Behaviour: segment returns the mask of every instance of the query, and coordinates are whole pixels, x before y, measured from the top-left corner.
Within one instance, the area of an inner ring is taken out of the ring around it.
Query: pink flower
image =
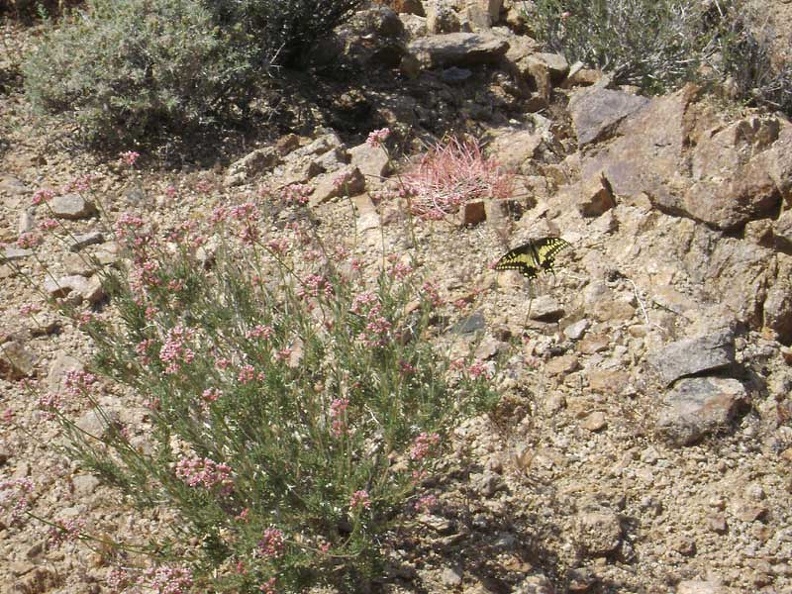
[[[26,512],[30,504],[30,500],[34,487],[33,482],[27,478],[17,478],[0,481],[0,508],[5,516],[9,518],[12,524],[19,522]]]
[[[40,305],[32,304],[25,304],[19,307],[19,311],[21,315],[28,316],[33,315],[41,311]]]
[[[358,490],[353,493],[350,499],[349,505],[353,509],[361,508],[370,509],[371,503],[369,495],[366,490]]]
[[[193,586],[193,577],[192,572],[188,567],[168,566],[159,566],[147,570],[138,582],[138,586],[147,586],[157,594],[188,594]]]
[[[418,461],[422,460],[428,456],[433,448],[439,444],[440,440],[440,436],[436,433],[429,434],[425,432],[421,432],[415,439],[409,455],[411,460]]]
[[[77,518],[72,518],[64,522],[57,522],[57,526],[51,527],[48,534],[48,540],[51,544],[56,546],[68,541],[73,542],[79,539],[85,526],[86,522],[84,518],[79,517]]]
[[[242,384],[247,384],[252,382],[256,380],[262,381],[265,377],[263,372],[256,372],[256,368],[249,364],[244,364],[240,369],[238,373],[237,380]]]
[[[84,192],[89,190],[93,181],[95,176],[87,174],[75,178],[66,184],[63,189],[64,193],[75,192]]]
[[[271,558],[275,558],[279,557],[283,554],[285,546],[284,543],[284,535],[281,530],[270,526],[269,528],[265,529],[262,538],[258,543],[257,547],[259,552],[265,557]]]
[[[90,393],[98,381],[97,376],[89,372],[82,370],[71,370],[66,372],[64,384],[67,394],[74,398],[80,397],[81,395]]]
[[[22,249],[31,249],[43,243],[43,237],[39,234],[27,232],[20,235],[16,242],[18,247]]]
[[[414,505],[414,510],[421,512],[427,512],[434,508],[437,504],[438,500],[436,496],[431,494],[429,494],[420,497]]]
[[[47,418],[54,418],[54,411],[60,411],[64,405],[59,394],[50,392],[40,396],[37,402],[37,406],[44,411],[44,416]]]
[[[494,375],[494,368],[493,364],[481,361],[477,361],[467,367],[467,374],[472,379],[477,379],[482,376],[490,378]]]
[[[140,156],[139,152],[133,151],[126,151],[119,154],[119,160],[124,164],[130,166],[134,166],[137,160]]]
[[[313,190],[308,184],[292,184],[283,189],[282,194],[283,200],[286,204],[295,205],[304,205],[308,203],[310,195]]]
[[[264,594],[275,594],[276,592],[275,588],[276,582],[276,577],[271,577],[266,582],[259,586],[259,590]]]
[[[48,202],[55,196],[55,192],[50,189],[38,189],[34,194],[32,200],[32,205],[39,205]]]
[[[254,338],[268,340],[274,333],[274,329],[269,325],[264,325],[258,324],[253,328],[247,331],[245,335],[249,339]]]
[[[191,487],[196,487],[201,486],[207,489],[211,489],[217,487],[222,487],[223,491],[230,490],[233,485],[231,467],[224,463],[218,463],[208,458],[200,458],[196,457],[188,458],[181,458],[176,464],[175,469],[176,476]]]
[[[57,220],[53,219],[47,219],[40,222],[38,226],[42,231],[50,231],[60,226],[60,224]]]
[[[391,134],[391,130],[388,127],[376,130],[369,133],[366,142],[369,146],[373,147],[377,147],[381,146],[384,142]]]
[[[195,330],[180,325],[172,328],[168,331],[167,335],[159,354],[159,357],[162,362],[167,364],[165,371],[170,374],[174,374],[178,372],[183,364],[189,364],[195,359],[195,352],[186,343],[194,338]]]
[[[202,393],[202,399],[207,403],[216,401],[222,396],[222,392],[216,388],[206,388]]]

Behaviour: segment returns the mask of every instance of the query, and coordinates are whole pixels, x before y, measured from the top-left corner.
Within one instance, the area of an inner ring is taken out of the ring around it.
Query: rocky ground
[[[600,84],[597,72],[571,72],[563,57],[537,53],[537,45],[502,28],[491,29],[486,11],[466,14],[475,33],[421,34],[424,17],[376,9],[343,33],[337,51],[382,75],[363,87],[323,79],[316,94],[334,97],[310,111],[316,128],[229,152],[214,167],[190,166],[171,171],[146,166],[135,172],[72,149],[66,130],[48,130],[28,111],[9,53],[0,66],[0,241],[7,243],[0,260],[0,428],[0,480],[30,478],[36,486],[32,512],[45,519],[86,518],[97,533],[137,535],[142,540],[168,525],[167,513],[142,515],[123,507],[117,495],[61,454],[58,426],[39,409],[37,391],[59,390],[65,371],[89,361],[92,348],[83,335],[48,310],[38,289],[92,303],[100,291],[79,252],[112,259],[113,246],[90,204],[63,187],[87,175],[109,214],[137,211],[167,227],[175,221],[206,216],[216,204],[246,200],[259,189],[306,181],[314,186],[310,204],[325,233],[345,238],[361,260],[412,248],[448,299],[473,301],[466,325],[482,356],[501,361],[495,381],[504,398],[493,414],[469,420],[455,430],[456,451],[472,454],[473,463],[438,480],[439,508],[407,525],[393,556],[400,572],[381,589],[392,592],[649,593],[707,594],[792,592],[792,126],[782,115],[726,108],[693,87],[652,99]],[[453,128],[475,134],[517,179],[513,199],[480,201],[441,221],[416,221],[416,248],[406,240],[405,219],[397,202],[376,198],[395,179],[383,152],[364,143],[367,132],[388,124],[406,150]],[[0,516],[0,584],[4,593],[107,592],[108,566],[82,542],[47,545],[47,525],[32,520],[16,526]],[[573,246],[558,256],[556,276],[544,275],[528,286],[516,272],[496,273],[490,265],[508,249],[533,238],[558,235]],[[82,241],[66,246],[49,239],[33,250],[16,242],[44,217],[32,202],[36,190],[57,188],[56,214]],[[22,43],[31,32],[6,25],[4,37]],[[352,199],[338,195],[338,175],[346,176]],[[780,19],[790,7],[780,2],[774,14]]]

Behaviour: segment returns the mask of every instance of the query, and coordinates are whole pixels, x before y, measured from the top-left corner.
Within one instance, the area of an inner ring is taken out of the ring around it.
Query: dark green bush
[[[199,132],[216,129],[244,116],[251,99],[258,94],[276,65],[294,65],[304,49],[350,15],[362,0],[140,0],[89,0],[84,11],[76,12],[57,28],[50,28],[23,65],[26,91],[34,107],[41,112],[74,113],[83,141],[110,151],[143,143],[156,144],[172,136],[188,138]]]
[[[93,144],[128,146],[152,137],[157,138],[169,133],[182,133],[211,124],[218,116],[226,116],[236,108],[244,107],[251,70],[249,58],[215,27],[211,14],[196,0],[91,0],[88,11],[76,13],[63,27],[48,31],[37,48],[23,64],[26,91],[34,107],[49,112],[73,111],[84,139]]]
[[[212,11],[217,22],[224,27],[234,26],[240,27],[248,34],[251,41],[257,47],[259,55],[269,62],[291,66],[296,64],[304,51],[310,48],[313,43],[350,17],[356,9],[363,4],[365,0],[204,0],[205,6]]]
[[[571,62],[579,60],[588,65],[599,67],[609,74],[617,84],[633,84],[651,92],[661,92],[690,78],[699,64],[698,60],[707,42],[701,31],[703,3],[697,0],[535,0],[539,34],[552,50],[564,53]]]
[[[618,84],[633,84],[650,93],[662,92],[676,88],[689,81],[720,84],[727,82],[734,97],[745,103],[768,106],[792,114],[792,63],[772,47],[772,33],[762,24],[763,20],[751,14],[742,0],[720,0],[713,2],[694,0],[535,0],[533,20],[537,25],[537,34],[552,50],[564,53],[571,62],[579,60],[588,65],[602,68]]]

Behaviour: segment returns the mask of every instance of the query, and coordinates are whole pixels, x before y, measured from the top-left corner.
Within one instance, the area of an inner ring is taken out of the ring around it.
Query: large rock
[[[508,49],[508,42],[500,37],[490,34],[458,33],[450,33],[417,39],[408,45],[408,51],[417,58],[424,67],[429,68],[456,66],[462,67],[489,64],[497,64]]]
[[[672,384],[680,378],[717,370],[731,366],[735,361],[734,332],[730,329],[723,329],[703,336],[681,340],[668,345],[659,352],[651,354],[648,359],[651,366],[655,369],[663,383],[667,386]]]
[[[268,172],[275,168],[281,161],[281,155],[275,147],[264,147],[266,148],[256,149],[241,159],[230,165],[224,182],[228,186],[235,186],[244,184],[249,182],[258,175]]]
[[[792,257],[782,254],[778,254],[777,259],[778,263],[775,281],[769,286],[763,306],[764,325],[772,330],[781,344],[792,345]]]
[[[573,94],[569,103],[570,114],[580,147],[608,138],[614,133],[617,126],[627,117],[645,106],[650,100],[626,92],[594,87],[581,89]]]
[[[709,110],[696,103],[697,89],[688,86],[674,94],[653,99],[640,106],[642,100],[604,89],[584,89],[573,97],[570,108],[580,145],[611,139],[608,145],[583,157],[581,164],[581,177],[586,180],[602,170],[617,195],[632,196],[646,195],[654,207],[668,214],[687,217],[719,230],[737,231],[753,220],[778,218],[782,202],[792,196],[792,124],[779,118],[750,117],[725,125]]]
[[[698,94],[692,87],[686,87],[673,94],[653,99],[641,107],[623,96],[617,101],[626,104],[603,116],[597,114],[610,97],[616,97],[609,94],[599,101],[589,99],[578,105],[573,111],[580,142],[580,135],[587,139],[616,136],[611,143],[591,156],[584,157],[581,163],[581,179],[588,179],[602,172],[611,183],[614,193],[621,196],[637,196],[643,193],[655,200],[671,201],[678,188],[685,189],[691,182],[682,174],[686,169],[683,155],[689,136],[687,111]]]
[[[682,446],[694,444],[706,435],[716,433],[727,429],[738,409],[739,405],[747,399],[747,393],[741,382],[730,378],[704,377],[683,379],[666,395],[664,402],[665,409],[660,413],[656,426],[657,431],[673,445]]]

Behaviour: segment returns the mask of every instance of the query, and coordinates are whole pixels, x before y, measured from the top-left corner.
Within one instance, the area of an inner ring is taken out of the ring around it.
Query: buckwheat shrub
[[[390,535],[400,521],[437,503],[426,482],[441,466],[453,426],[464,415],[484,411],[495,401],[489,374],[467,372],[483,364],[460,354],[460,345],[438,340],[458,313],[416,263],[389,255],[361,264],[337,237],[321,238],[305,205],[288,189],[282,195],[264,194],[259,202],[224,204],[199,223],[186,222],[162,233],[138,215],[121,214],[112,226],[121,259],[115,266],[100,269],[109,310],[90,316],[63,308],[93,340],[96,356],[90,371],[69,376],[68,406],[46,399],[41,405],[60,422],[69,439],[71,456],[126,494],[135,505],[164,507],[177,517],[172,533],[152,535],[147,563],[124,562],[125,573],[114,572],[111,578],[165,591],[258,593],[300,591],[307,586],[329,582],[342,591],[359,592],[372,579],[382,579]],[[99,383],[115,384],[114,391],[128,393],[128,406],[142,408],[146,427],[128,426],[103,407]],[[261,208],[266,200],[281,200],[283,208],[295,209],[290,224],[275,238]],[[84,432],[76,420],[89,407],[107,424],[101,436]],[[22,493],[16,484],[6,490]]]

